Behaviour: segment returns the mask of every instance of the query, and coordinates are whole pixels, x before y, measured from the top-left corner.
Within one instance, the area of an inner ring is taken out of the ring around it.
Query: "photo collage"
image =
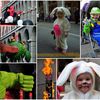
[[[100,0],[0,0],[0,99],[9,100],[17,99],[20,100],[27,99],[36,100],[40,99],[41,100],[83,100],[100,100],[100,42]]]

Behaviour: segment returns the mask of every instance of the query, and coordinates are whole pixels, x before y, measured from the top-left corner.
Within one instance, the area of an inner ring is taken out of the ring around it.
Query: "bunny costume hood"
[[[70,9],[68,9],[64,7],[57,7],[53,9],[50,15],[51,16],[53,16],[55,13],[60,12],[64,12],[64,15],[67,16],[71,16],[71,14],[69,10]]]
[[[95,82],[95,72],[100,78],[100,66],[94,63],[90,62],[89,63],[82,61],[75,61],[73,62],[68,64],[64,69],[58,78],[57,82],[57,86],[62,86],[68,79],[70,76],[70,83],[72,90],[72,91],[66,94],[65,95],[63,98],[64,99],[76,99],[74,100],[79,99],[100,99],[100,93],[94,90]],[[83,93],[79,90],[78,89],[76,86],[76,82],[77,76],[83,73],[87,73],[86,72],[90,73],[92,77],[93,81],[93,83],[90,90],[86,93],[85,94]]]

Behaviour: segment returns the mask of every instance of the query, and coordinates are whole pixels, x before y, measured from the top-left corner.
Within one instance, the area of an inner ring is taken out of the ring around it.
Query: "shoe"
[[[57,47],[54,48],[56,51],[60,49]]]
[[[62,54],[66,54],[66,50],[62,50]]]

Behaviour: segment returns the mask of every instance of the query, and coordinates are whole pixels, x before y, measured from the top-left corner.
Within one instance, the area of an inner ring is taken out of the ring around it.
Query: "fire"
[[[46,75],[51,75],[52,73],[52,69],[51,64],[53,64],[54,63],[52,59],[48,58],[47,57],[44,61],[44,66],[42,70],[43,74]]]
[[[44,91],[43,94],[43,100],[49,100],[49,96],[47,91]]]

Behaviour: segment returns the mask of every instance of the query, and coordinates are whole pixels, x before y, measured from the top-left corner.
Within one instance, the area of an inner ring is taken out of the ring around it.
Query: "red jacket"
[[[7,11],[10,15],[11,16],[13,17],[14,13],[15,13],[14,6],[10,6],[10,7]]]

